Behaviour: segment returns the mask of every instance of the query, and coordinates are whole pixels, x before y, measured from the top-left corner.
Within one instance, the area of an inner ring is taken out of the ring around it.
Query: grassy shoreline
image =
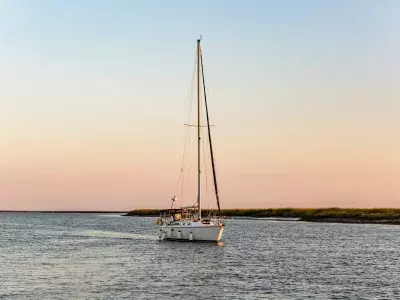
[[[126,213],[126,211],[109,211],[95,210],[91,211],[85,210],[87,211],[63,210],[0,210],[0,213],[50,213],[72,214],[96,214],[100,213],[115,214],[119,214]]]
[[[400,225],[400,208],[268,208],[264,209],[225,209],[221,210],[222,215],[228,218],[232,217],[267,218],[298,218],[299,221],[319,222],[342,223],[361,223],[384,224],[393,224]],[[139,209],[128,212],[125,216],[158,216],[160,211],[159,209]],[[209,212],[209,210],[203,210],[202,215],[206,216]]]

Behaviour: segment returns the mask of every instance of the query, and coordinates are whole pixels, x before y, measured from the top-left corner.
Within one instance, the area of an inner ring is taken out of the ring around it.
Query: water
[[[400,226],[333,224],[247,220],[227,220],[223,245],[158,241],[154,226],[155,218],[141,218],[94,214],[0,213],[0,299],[319,299],[400,299]]]

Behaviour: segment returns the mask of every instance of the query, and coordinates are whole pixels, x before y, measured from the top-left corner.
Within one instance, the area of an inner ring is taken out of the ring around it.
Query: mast
[[[197,126],[198,132],[198,193],[197,198],[198,206],[199,220],[201,220],[201,189],[201,168],[200,170],[201,164],[201,158],[200,154],[201,154],[200,148],[201,144],[200,125],[201,127],[200,120],[200,68],[200,50],[201,52],[200,43],[200,39],[198,39],[197,42],[197,94],[198,122]]]

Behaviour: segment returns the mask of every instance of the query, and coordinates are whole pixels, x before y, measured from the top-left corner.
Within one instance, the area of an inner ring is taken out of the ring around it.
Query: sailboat
[[[162,210],[159,217],[156,222],[159,240],[194,241],[219,242],[222,238],[224,228],[224,224],[221,215],[218,189],[213,151],[207,102],[204,75],[202,54],[200,44],[201,38],[197,40],[197,53],[196,57],[197,71],[197,125],[188,125],[197,127],[197,203],[191,206],[181,207],[177,209],[173,209],[173,205],[177,198],[175,195],[172,199],[171,209]],[[205,216],[204,218],[202,214],[201,183],[201,127],[206,127],[208,134],[208,142],[213,175],[214,190],[216,199],[217,209],[217,214]],[[207,124],[206,126],[201,126],[201,102],[200,98],[201,90],[201,85],[200,78],[202,78],[205,109]]]

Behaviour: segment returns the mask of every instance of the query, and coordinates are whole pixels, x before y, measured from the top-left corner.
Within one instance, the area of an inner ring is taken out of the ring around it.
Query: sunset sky
[[[0,0],[0,209],[31,210],[125,210],[137,208],[164,208],[170,205],[170,198],[175,195],[184,140],[184,127],[187,117],[197,38],[201,35],[210,110],[219,183],[222,207],[400,207],[400,1],[345,0],[331,1],[80,1],[36,1]],[[196,197],[193,182],[185,187],[184,205],[193,203]],[[206,207],[213,207],[211,174],[208,172],[208,185],[204,201]],[[195,169],[195,130],[191,129],[190,161]]]

